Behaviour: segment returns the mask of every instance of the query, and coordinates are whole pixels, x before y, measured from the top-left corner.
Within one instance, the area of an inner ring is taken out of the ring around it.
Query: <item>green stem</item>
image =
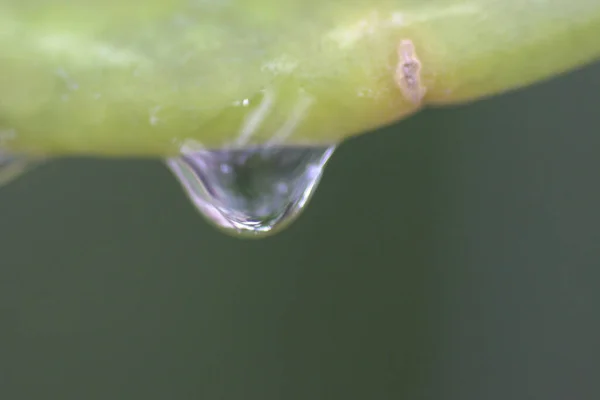
[[[242,0],[226,2],[191,2],[187,0],[82,1],[6,0],[0,4],[0,145],[12,151],[51,154],[88,154],[108,156],[165,156],[177,153],[182,145],[191,143],[208,147],[243,146],[268,143],[287,144],[316,144],[336,142],[398,120],[425,106],[461,103],[531,84],[596,60],[600,55],[600,4],[599,0],[481,0],[465,1],[435,0],[386,0],[349,2],[344,0]]]

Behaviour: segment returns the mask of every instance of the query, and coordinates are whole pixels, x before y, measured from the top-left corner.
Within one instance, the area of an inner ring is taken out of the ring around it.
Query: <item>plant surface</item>
[[[0,144],[9,151],[55,155],[139,156],[164,157],[178,154],[183,143],[193,141],[210,148],[264,144],[327,144],[392,123],[426,106],[461,103],[526,85],[594,61],[600,54],[600,1],[596,0],[326,0],[3,0],[0,4]]]

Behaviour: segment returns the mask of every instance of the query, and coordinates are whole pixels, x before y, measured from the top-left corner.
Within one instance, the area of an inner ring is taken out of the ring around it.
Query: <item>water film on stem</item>
[[[28,159],[26,157],[10,155],[0,150],[0,187],[1,187],[7,184],[20,176],[32,167],[33,163]]]

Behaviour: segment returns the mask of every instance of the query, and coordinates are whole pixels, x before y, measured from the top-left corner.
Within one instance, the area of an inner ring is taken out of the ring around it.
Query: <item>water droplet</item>
[[[0,186],[7,184],[27,171],[32,164],[27,158],[18,156],[14,156],[10,155],[0,152]]]
[[[253,236],[262,236],[276,231],[286,226],[296,218],[304,208],[319,182],[326,164],[336,146],[324,147],[272,147],[236,150],[221,150],[217,151],[199,150],[167,160],[167,164],[179,180],[197,209],[212,223],[230,233]]]

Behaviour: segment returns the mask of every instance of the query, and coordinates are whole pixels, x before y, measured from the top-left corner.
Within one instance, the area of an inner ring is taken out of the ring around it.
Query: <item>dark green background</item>
[[[39,169],[0,191],[0,399],[35,399],[116,400],[120,399],[329,400],[441,399],[445,400],[600,399],[600,186],[600,65],[596,65],[536,87],[453,109],[427,111],[388,129],[351,140],[337,151],[308,210],[288,231],[262,241],[243,241],[220,234],[199,218],[168,171],[156,161],[62,160]]]

